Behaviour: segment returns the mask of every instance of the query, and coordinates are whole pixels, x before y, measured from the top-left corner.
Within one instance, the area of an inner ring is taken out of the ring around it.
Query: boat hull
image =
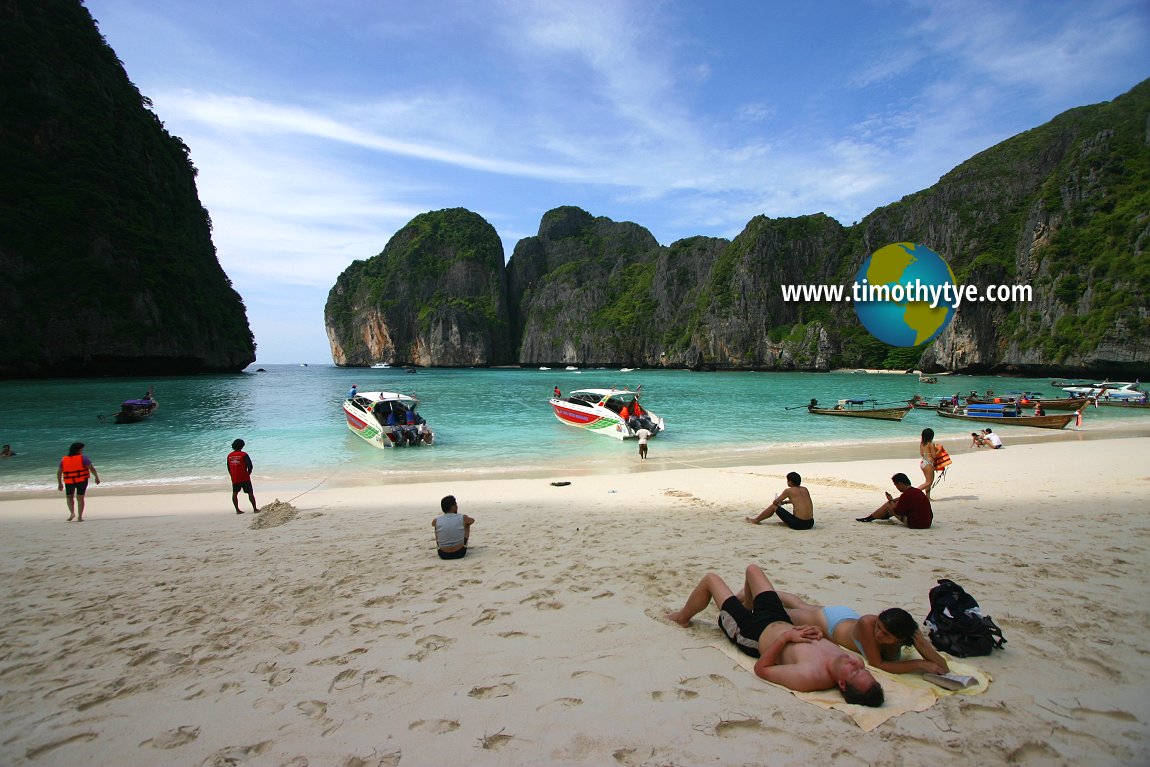
[[[814,414],[853,417],[880,420],[901,421],[912,408],[909,406],[894,408],[879,408],[867,410],[860,409],[858,410],[808,407],[808,412]]]
[[[381,422],[365,408],[370,408],[372,402],[365,399],[371,397],[372,393],[362,393],[355,398],[364,406],[358,407],[356,401],[346,400],[341,404],[348,429],[374,447],[381,449],[404,446],[431,445],[434,440],[434,433],[429,429],[418,435],[410,430],[417,428],[410,425],[392,426]],[[403,399],[407,405],[415,401],[410,399]]]
[[[129,407],[125,404],[122,410],[114,416],[114,423],[121,424],[137,423],[146,420],[152,416],[158,407],[158,402],[153,401],[150,405],[144,406],[137,405]]]
[[[942,417],[972,421],[996,425],[1030,426],[1038,428],[1061,429],[1076,418],[1076,414],[1064,414],[1037,416],[970,415],[969,415],[941,408],[935,412]]]
[[[1099,406],[1131,408],[1140,409],[1150,409],[1150,403],[1146,402],[1140,402],[1128,400],[1113,400],[1100,399],[1096,401]]]
[[[1030,400],[1022,407],[1032,409],[1040,402],[1045,410],[1078,411],[1090,403],[1091,399],[1083,398],[1059,398],[1057,399],[1040,399]],[[979,397],[968,397],[966,401],[970,404],[996,404],[1013,402],[1014,400],[999,398],[1001,403],[995,403],[995,398]]]
[[[605,408],[599,407],[583,406],[563,400],[551,398],[550,403],[553,414],[563,424],[620,440],[636,438],[636,434],[619,415]],[[646,411],[646,416],[658,427],[652,431],[652,436],[664,430],[665,426],[663,420],[650,411]]]

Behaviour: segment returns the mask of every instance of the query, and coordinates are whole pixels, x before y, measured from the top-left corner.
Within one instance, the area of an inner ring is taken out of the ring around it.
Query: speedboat
[[[1128,400],[1137,401],[1142,400],[1145,395],[1141,389],[1139,381],[1131,382],[1114,382],[1105,381],[1099,383],[1077,386],[1063,387],[1063,391],[1072,394],[1109,400]]]
[[[370,365],[371,369],[390,369],[391,365],[386,362],[381,362]]]
[[[640,415],[634,413],[638,401],[639,393],[630,389],[586,389],[571,391],[567,397],[549,399],[556,419],[565,424],[622,440],[636,437],[639,430],[645,428],[654,435],[665,430],[664,420],[640,405]]]
[[[411,396],[394,392],[359,392],[355,396],[345,400],[342,405],[348,427],[353,432],[375,447],[382,448],[434,444],[434,434],[423,418],[416,411],[419,401]]]

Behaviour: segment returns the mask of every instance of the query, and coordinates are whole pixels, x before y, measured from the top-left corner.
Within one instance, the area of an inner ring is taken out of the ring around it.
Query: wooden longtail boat
[[[912,409],[909,404],[896,407],[877,407],[874,399],[840,399],[834,408],[819,408],[817,400],[813,399],[807,407],[809,413],[817,414],[866,418],[881,420],[901,421],[906,414]]]
[[[1063,414],[1036,416],[1015,415],[1018,411],[1013,405],[991,404],[973,404],[965,408],[941,407],[937,410],[938,416],[986,423],[996,425],[1014,425],[1053,429],[1062,429],[1071,421],[1076,419],[1076,414]]]
[[[1022,402],[1023,408],[1032,410],[1040,402],[1044,410],[1079,411],[1091,402],[1090,398],[1077,397],[1075,398],[1058,398],[1054,399],[1036,398],[1029,398]],[[977,397],[969,396],[965,399],[967,404],[1013,404],[1019,400],[1012,396],[987,397],[983,396]]]

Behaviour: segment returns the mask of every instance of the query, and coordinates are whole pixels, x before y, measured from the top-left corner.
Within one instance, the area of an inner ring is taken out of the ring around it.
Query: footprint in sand
[[[257,756],[272,746],[273,742],[269,740],[250,745],[230,746],[220,749],[212,753],[201,763],[201,767],[233,767],[246,763],[250,756]]]
[[[676,700],[691,700],[698,697],[699,693],[695,691],[681,688],[677,688],[672,691],[652,691],[650,694],[653,700],[659,701]]]
[[[559,708],[572,708],[583,704],[583,699],[575,697],[563,697],[538,706],[535,711],[541,711]]]
[[[326,716],[327,708],[327,704],[321,701],[315,700],[303,701],[296,704],[296,708],[302,712],[306,716],[313,719],[321,719]]]
[[[425,658],[432,652],[448,647],[455,642],[453,639],[437,635],[430,635],[416,640],[416,644],[419,650],[407,656],[411,660],[421,661]]]
[[[459,721],[438,719],[436,720],[417,720],[408,725],[408,729],[414,731],[429,732],[433,734],[445,734],[457,730],[461,726]]]
[[[146,745],[161,749],[177,748],[193,741],[199,736],[200,730],[198,726],[185,725],[153,737],[140,743],[141,747]]]
[[[488,750],[497,750],[507,745],[510,741],[514,740],[514,736],[506,734],[501,730],[491,735],[485,735],[478,739],[481,748]]]
[[[468,694],[472,698],[484,699],[509,696],[515,689],[514,683],[502,683],[491,686],[483,687],[475,687],[470,690]]]

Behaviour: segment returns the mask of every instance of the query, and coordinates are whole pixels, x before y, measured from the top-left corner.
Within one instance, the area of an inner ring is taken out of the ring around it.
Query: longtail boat
[[[1020,410],[1015,405],[993,404],[972,404],[963,408],[941,407],[936,411],[939,416],[998,425],[1014,425],[1053,429],[1062,429],[1071,421],[1076,419],[1077,414],[1062,414],[1037,416],[1031,415],[1022,415]]]
[[[1127,400],[1109,400],[1104,398],[1100,398],[1096,401],[1099,406],[1117,407],[1141,409],[1150,409],[1150,402]]]
[[[848,398],[839,400],[833,408],[820,408],[816,399],[812,399],[807,408],[809,413],[816,414],[855,417],[883,420],[901,421],[912,408],[910,404],[894,407],[878,407],[875,399],[854,399]]]
[[[1014,392],[996,396],[969,396],[965,399],[967,404],[1012,404],[1019,403],[1025,408],[1033,408],[1040,403],[1044,410],[1078,411],[1092,402],[1090,397],[1081,397],[1055,398],[1050,399],[1033,396],[1024,397]]]

